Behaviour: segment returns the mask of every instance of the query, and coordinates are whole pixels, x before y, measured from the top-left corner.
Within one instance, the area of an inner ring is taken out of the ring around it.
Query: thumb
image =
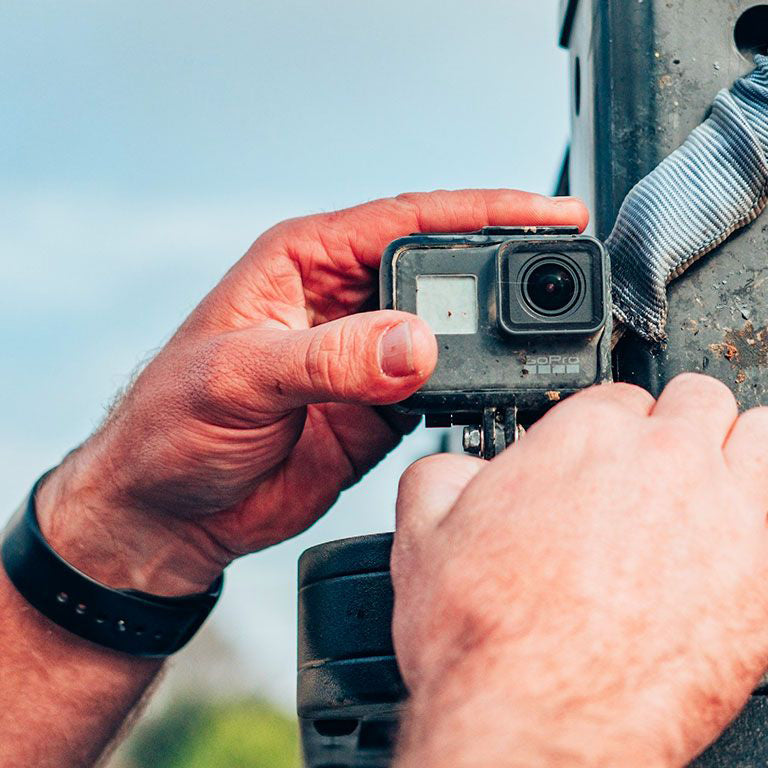
[[[484,460],[460,454],[439,454],[422,458],[409,467],[400,480],[396,509],[397,546],[400,551],[411,549],[430,534],[448,514],[466,487],[478,472],[489,465]]]
[[[398,402],[418,390],[431,375],[437,360],[437,345],[434,335],[424,321],[414,315],[395,311],[377,311],[347,316],[303,331],[261,330],[248,330],[251,359],[261,361],[252,371],[258,380],[254,383],[258,391],[268,393],[269,402],[264,405],[270,410],[287,410],[311,403],[340,402],[367,404],[386,404]]]
[[[414,589],[420,582],[418,576],[423,570],[428,554],[428,546],[438,525],[449,513],[469,483],[488,464],[481,459],[457,454],[438,454],[421,459],[409,467],[400,480],[396,509],[396,529],[391,558],[391,574],[397,599],[408,604],[414,600]],[[397,638],[400,633],[396,621],[394,629],[397,648]]]

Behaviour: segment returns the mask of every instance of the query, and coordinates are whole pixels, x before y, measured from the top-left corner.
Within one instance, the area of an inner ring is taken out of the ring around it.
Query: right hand
[[[403,675],[413,697],[399,768],[474,766],[683,766],[709,744],[738,712],[768,665],[768,407],[739,415],[731,391],[713,379],[688,373],[671,382],[657,401],[640,388],[619,384],[594,387],[559,404],[528,432],[524,439],[488,464],[463,456],[435,456],[416,463],[401,480],[392,570],[395,591],[394,640]]]

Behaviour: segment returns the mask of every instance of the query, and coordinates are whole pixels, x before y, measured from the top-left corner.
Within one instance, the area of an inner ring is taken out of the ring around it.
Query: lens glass
[[[568,310],[573,304],[577,294],[578,284],[576,276],[570,268],[558,261],[543,261],[536,266],[524,277],[523,293],[531,308],[536,312],[542,314],[560,314]]]

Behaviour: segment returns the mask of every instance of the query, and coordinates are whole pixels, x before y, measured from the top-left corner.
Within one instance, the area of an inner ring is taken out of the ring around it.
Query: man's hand
[[[606,385],[586,391],[557,406],[518,443],[489,464],[462,456],[436,456],[413,465],[401,482],[393,563],[395,594],[394,639],[403,674],[412,694],[411,716],[406,726],[399,768],[477,766],[683,766],[712,741],[740,709],[768,663],[768,449],[768,408],[738,416],[735,400],[723,384],[691,373],[673,380],[656,403],[648,393],[629,385]]]
[[[434,335],[418,317],[395,311],[362,311],[377,304],[377,269],[383,249],[391,240],[412,232],[469,231],[486,225],[565,224],[584,226],[588,215],[581,202],[505,190],[402,195],[343,211],[284,222],[263,235],[192,314],[170,342],[147,367],[101,429],[49,479],[39,496],[41,528],[61,554],[93,577],[115,586],[131,586],[155,593],[180,594],[204,590],[226,564],[239,555],[273,544],[304,530],[329,508],[342,490],[360,478],[391,449],[414,422],[385,420],[370,406],[401,401],[420,387],[432,373],[437,354]]]

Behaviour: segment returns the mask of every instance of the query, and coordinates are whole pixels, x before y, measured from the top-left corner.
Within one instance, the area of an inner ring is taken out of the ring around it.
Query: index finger
[[[469,232],[488,226],[575,226],[583,230],[589,219],[588,210],[579,199],[567,197],[556,198],[510,189],[467,189],[453,191],[441,190],[424,193],[406,193],[393,198],[381,199],[332,213],[316,215],[294,220],[287,224],[286,232],[301,235],[314,234],[318,236],[331,260],[337,265],[347,259],[371,268],[378,268],[382,252],[392,240],[413,233],[448,232]]]

